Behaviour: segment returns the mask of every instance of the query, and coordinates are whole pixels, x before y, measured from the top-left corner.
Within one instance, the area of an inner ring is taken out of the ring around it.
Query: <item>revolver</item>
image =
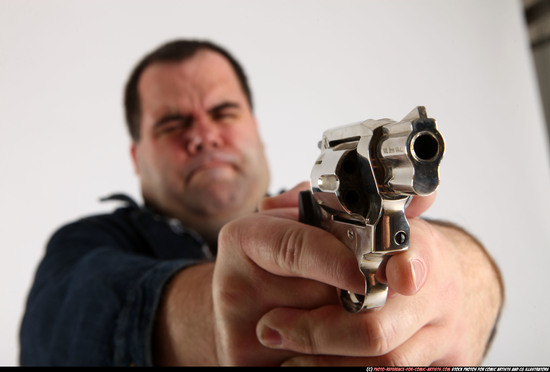
[[[429,195],[439,187],[439,165],[445,150],[444,139],[437,129],[436,120],[428,118],[424,106],[418,106],[399,122],[388,119],[371,119],[325,131],[319,145],[321,152],[312,169],[310,180],[310,189],[300,193],[300,221],[329,231],[347,246],[356,256],[359,268],[365,278],[365,292],[360,294],[342,289],[338,290],[341,303],[346,310],[354,313],[385,305],[388,286],[376,279],[375,274],[385,257],[408,249],[410,226],[404,212],[414,195]]]

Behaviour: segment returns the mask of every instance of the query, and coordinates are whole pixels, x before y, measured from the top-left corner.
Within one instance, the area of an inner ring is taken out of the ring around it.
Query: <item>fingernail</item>
[[[273,347],[278,347],[282,345],[282,337],[280,333],[278,331],[267,326],[264,326],[260,334],[260,341],[264,346]]]
[[[423,261],[419,259],[414,259],[410,261],[412,277],[415,285],[416,290],[420,289],[424,283],[426,278],[426,269],[425,265]]]

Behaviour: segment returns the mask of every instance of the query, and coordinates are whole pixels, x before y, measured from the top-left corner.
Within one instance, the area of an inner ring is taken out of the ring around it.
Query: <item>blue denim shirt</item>
[[[177,222],[156,215],[147,208],[141,207],[124,195],[116,195],[108,199],[122,199],[128,204],[112,213],[88,217],[64,226],[53,235],[47,246],[45,255],[37,270],[34,282],[29,294],[20,333],[20,365],[45,366],[152,366],[151,338],[156,311],[164,285],[177,272],[190,265],[213,259],[204,241],[192,231],[186,229]]]

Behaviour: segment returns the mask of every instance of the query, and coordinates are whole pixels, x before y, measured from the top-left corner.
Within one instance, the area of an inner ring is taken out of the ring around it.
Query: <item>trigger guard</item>
[[[378,281],[376,278],[376,273],[382,261],[383,255],[366,254],[363,257],[360,269],[365,278],[365,294],[361,295],[347,290],[339,289],[339,296],[341,303],[346,310],[352,313],[358,313],[372,308],[384,306],[387,298],[388,288],[388,284]]]

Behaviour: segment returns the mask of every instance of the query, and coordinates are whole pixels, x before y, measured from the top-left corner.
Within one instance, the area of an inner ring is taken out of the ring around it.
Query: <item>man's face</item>
[[[155,63],[146,68],[140,79],[138,87],[141,105],[140,141],[132,145],[132,153],[136,170],[140,178],[144,199],[157,209],[190,225],[222,219],[222,223],[254,210],[259,200],[267,190],[269,179],[267,163],[256,123],[245,95],[229,62],[220,54],[210,51],[201,51],[185,62]]]

